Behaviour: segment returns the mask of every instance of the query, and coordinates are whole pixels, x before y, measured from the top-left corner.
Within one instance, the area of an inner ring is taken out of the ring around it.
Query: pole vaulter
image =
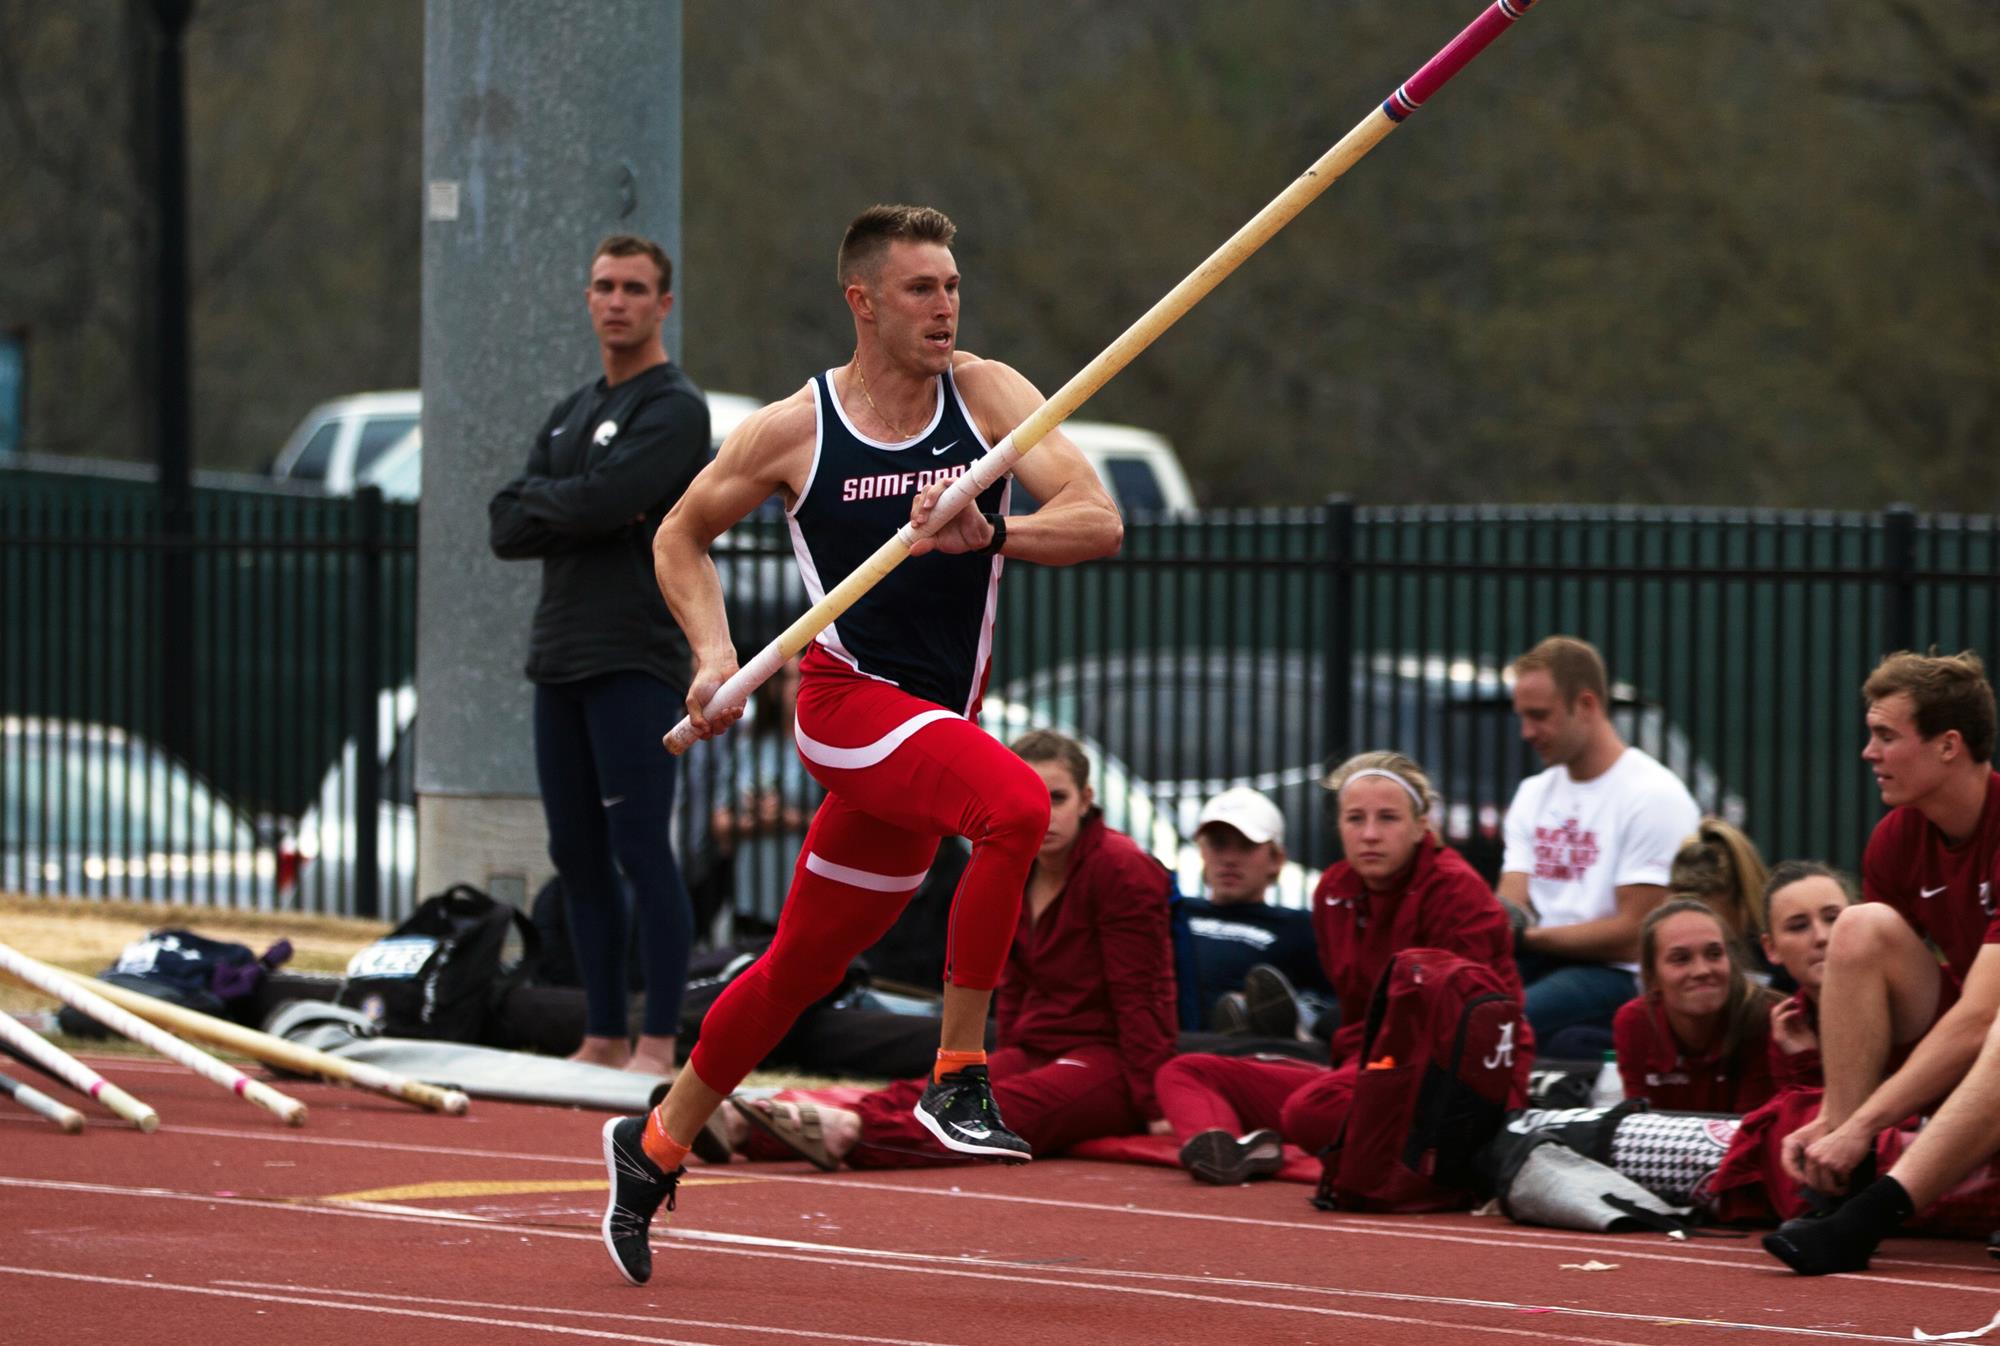
[[[707,718],[742,706],[752,692],[907,557],[915,541],[935,533],[961,509],[1005,475],[1017,461],[1246,260],[1535,4],[1534,0],[1497,0],[1281,193],[945,491],[922,530],[906,524],[829,593],[722,684],[702,711]],[[662,739],[667,749],[678,756],[696,740],[689,719],[684,718]]]

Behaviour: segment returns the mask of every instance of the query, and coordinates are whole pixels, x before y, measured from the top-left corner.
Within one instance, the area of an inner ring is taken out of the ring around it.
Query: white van
[[[1157,433],[1129,425],[1082,420],[1068,420],[1060,427],[1090,462],[1123,514],[1192,511],[1196,505],[1186,476],[1170,441]],[[1009,512],[1017,514],[1032,512],[1038,503],[1017,482]]]
[[[330,493],[350,495],[374,464],[420,424],[421,394],[416,389],[357,394],[318,404],[297,426],[273,462],[272,475],[283,480],[317,484]]]
[[[411,419],[402,425],[394,439],[376,449],[369,437],[373,426],[363,425],[336,442],[336,450],[347,455],[318,479],[329,494],[351,494],[360,484],[375,484],[389,500],[414,501],[420,497],[422,434],[420,422],[421,394],[406,394],[365,394],[328,403],[315,410],[309,421],[331,410],[335,418],[326,424],[337,424],[340,416],[358,417],[364,414],[357,405],[407,395],[414,410]],[[711,423],[711,451],[721,444],[723,438],[762,403],[752,397],[724,392],[706,393]],[[274,475],[285,476],[286,458],[282,453]],[[365,443],[372,450],[364,455],[360,451]],[[290,474],[295,479],[305,479],[295,472]]]

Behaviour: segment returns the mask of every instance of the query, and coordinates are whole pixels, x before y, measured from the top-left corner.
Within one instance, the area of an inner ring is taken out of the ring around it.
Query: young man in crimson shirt
[[[1842,912],[1832,930],[1821,1002],[1821,1036],[1827,1088],[1820,1116],[1785,1140],[1784,1161],[1791,1176],[1822,1192],[1841,1191],[1857,1171],[1867,1173],[1876,1133],[1946,1100],[1890,1174],[1866,1186],[1830,1217],[1789,1222],[1764,1240],[1767,1249],[1804,1275],[1864,1269],[1877,1242],[2000,1148],[2000,1041],[1994,1028],[2000,995],[2000,774],[1991,766],[1996,730],[1995,696],[1977,654],[1944,657],[1897,653],[1882,662],[1866,682],[1868,742],[1864,751],[1890,812],[1876,827],[1863,860],[1864,901]],[[1891,1075],[1886,1068],[1893,1049],[1915,1042],[1906,1062]]]

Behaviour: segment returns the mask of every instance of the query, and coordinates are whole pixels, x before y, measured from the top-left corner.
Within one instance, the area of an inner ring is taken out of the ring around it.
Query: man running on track
[[[990,1094],[983,1048],[989,1002],[1015,931],[1022,892],[1049,823],[1049,793],[1037,773],[974,723],[988,673],[1002,555],[1054,566],[1112,555],[1122,540],[1122,521],[1092,469],[1061,431],[1051,431],[1013,472],[1041,508],[1009,521],[1009,480],[987,490],[817,637],[803,657],[795,739],[809,771],[830,792],[810,826],[772,945],[709,1009],[698,1044],[662,1104],[648,1116],[613,1119],[603,1130],[611,1190],[602,1232],[622,1275],[637,1285],[650,1277],[649,1220],[662,1203],[670,1210],[685,1157],[712,1113],[779,1040],[802,1010],[837,985],[850,959],[884,934],[921,883],[943,835],[967,836],[973,849],[951,909],[938,1061],[915,1116],[947,1148],[1005,1162],[1026,1162],[1030,1147],[1006,1129]],[[922,527],[948,484],[1043,403],[1039,392],[1011,367],[955,352],[960,300],[951,220],[927,207],[873,206],[847,228],[836,272],[856,326],[854,358],[745,420],[667,516],[654,540],[656,574],[668,605],[695,652],[688,715],[701,738],[723,732],[740,713],[704,718],[701,708],[738,666],[709,544],[774,493],[784,499],[801,575],[816,602],[908,521]]]

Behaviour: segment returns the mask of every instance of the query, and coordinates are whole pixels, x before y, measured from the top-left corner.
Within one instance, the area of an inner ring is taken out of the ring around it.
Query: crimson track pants
[[[1144,1131],[1147,1123],[1131,1100],[1117,1050],[1109,1046],[1088,1046],[1052,1059],[1015,1048],[1002,1048],[988,1057],[994,1098],[1007,1127],[1028,1143],[1036,1157],[1048,1157],[1085,1140]],[[846,1158],[852,1168],[908,1168],[973,1162],[972,1157],[946,1151],[912,1114],[926,1080],[901,1081],[869,1094],[856,1108],[861,1117],[861,1140]]]
[[[1242,1058],[1198,1054],[1173,1057],[1155,1075],[1155,1090],[1162,1113],[1174,1126],[1176,1136],[1184,1140],[1204,1130],[1221,1129],[1239,1136],[1258,1129],[1276,1129],[1285,1141],[1309,1153],[1316,1153],[1337,1140],[1351,1108],[1356,1071],[1353,1065],[1332,1068],[1285,1058],[1266,1056]]]
[[[947,940],[946,982],[986,991],[995,986],[1014,936],[1023,888],[1048,826],[1049,796],[1041,776],[973,722],[874,679],[815,673],[810,659],[798,702],[796,739],[810,773],[829,791],[808,831],[771,947],[724,991],[707,1013],[690,1064],[709,1087],[727,1093],[764,1059],[806,1007],[837,987],[851,959],[883,936],[921,885],[943,835],[966,836],[973,849],[954,898]]]

